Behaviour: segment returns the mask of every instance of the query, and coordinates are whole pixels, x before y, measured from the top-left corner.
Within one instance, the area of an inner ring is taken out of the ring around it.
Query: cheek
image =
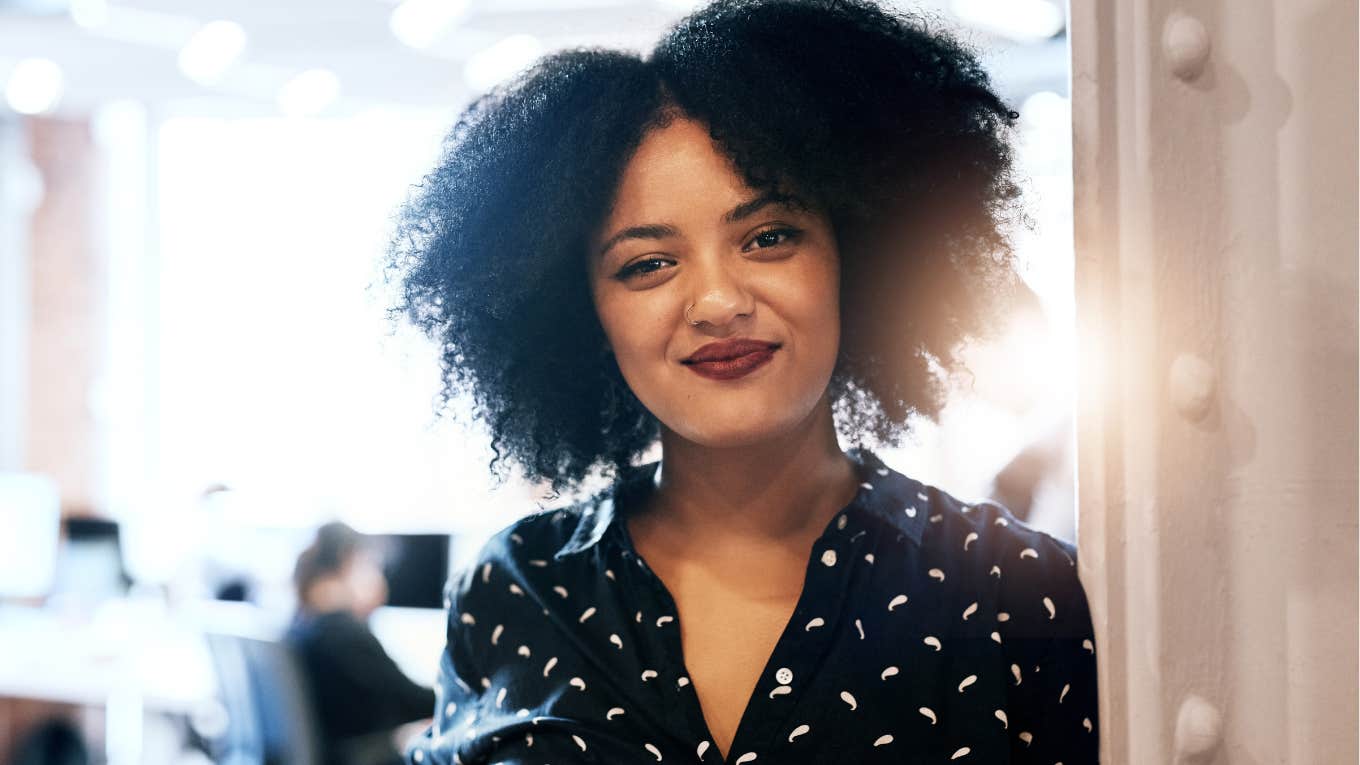
[[[622,291],[597,298],[596,309],[606,337],[621,366],[626,364],[633,355],[644,352],[653,357],[659,351],[663,353],[673,328],[667,322],[672,308],[664,301],[659,298],[660,293]]]
[[[362,584],[365,598],[371,601],[379,601],[385,599],[387,592],[387,586],[386,581],[380,570],[374,570],[366,575]]]
[[[834,259],[814,261],[807,269],[782,282],[778,291],[777,305],[784,319],[797,331],[804,336],[834,343],[839,334],[839,276]]]

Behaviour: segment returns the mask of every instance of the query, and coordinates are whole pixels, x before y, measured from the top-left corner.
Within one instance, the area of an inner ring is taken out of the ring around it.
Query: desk
[[[417,683],[430,687],[435,685],[441,655],[444,649],[446,640],[446,612],[434,609],[400,608],[386,607],[374,611],[369,621],[370,629],[405,674]]]
[[[0,605],[0,696],[26,698],[78,705],[105,705],[109,699],[135,694],[148,709],[189,714],[202,702],[214,699],[216,684],[207,645],[200,632],[182,620],[173,618],[157,603],[115,599],[107,602],[86,619],[41,608]]]
[[[141,763],[143,716],[150,713],[188,717],[225,714],[217,698],[217,681],[205,634],[212,632],[243,635],[264,639],[277,639],[287,625],[287,615],[273,614],[243,603],[199,602],[171,612],[160,600],[128,598],[106,601],[91,614],[73,614],[54,609],[0,604],[0,697],[37,700],[105,710],[105,749],[110,763]],[[381,608],[371,618],[370,627],[400,668],[416,682],[433,686],[445,638],[445,612],[431,609]]]
[[[145,760],[148,715],[193,716],[220,711],[211,657],[201,633],[182,620],[171,617],[159,602],[131,600],[109,600],[87,616],[40,608],[0,605],[0,696],[102,709],[104,758],[111,765],[137,765]]]

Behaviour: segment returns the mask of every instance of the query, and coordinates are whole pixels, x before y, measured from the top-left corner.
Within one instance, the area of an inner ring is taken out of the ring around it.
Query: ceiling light
[[[412,48],[425,49],[441,37],[450,25],[464,14],[468,5],[468,0],[405,0],[389,15],[389,27],[398,40]]]
[[[336,74],[329,70],[321,68],[307,70],[295,76],[282,86],[277,95],[277,102],[282,112],[289,117],[302,117],[315,115],[325,109],[337,99],[340,89],[340,81]]]
[[[469,59],[464,68],[464,77],[469,86],[478,91],[484,91],[522,70],[534,62],[542,50],[542,44],[537,38],[527,34],[516,34],[505,38],[491,46],[475,54]]]
[[[63,88],[63,75],[59,66],[51,60],[40,58],[30,58],[19,61],[12,70],[5,89],[6,100],[11,109],[21,114],[32,115],[40,114],[51,110],[60,99]]]
[[[178,59],[179,67],[186,77],[201,85],[210,85],[219,81],[224,73],[240,56],[246,46],[246,34],[241,26],[233,22],[220,20],[207,23],[196,31],[180,51]]]
[[[69,13],[74,23],[83,28],[89,29],[101,26],[108,20],[108,7],[107,0],[71,0],[69,7]]]
[[[957,18],[971,26],[1021,42],[1036,42],[1048,39],[1060,33],[1065,27],[1064,13],[1060,7],[1050,0],[952,0],[951,9]]]

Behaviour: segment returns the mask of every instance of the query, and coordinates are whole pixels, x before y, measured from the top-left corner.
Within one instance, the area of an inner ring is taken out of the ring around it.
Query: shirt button
[[[778,668],[776,675],[776,679],[780,684],[787,685],[792,681],[793,677],[792,671],[788,667]]]
[[[836,554],[834,549],[826,549],[821,557],[821,562],[828,567],[836,565]]]

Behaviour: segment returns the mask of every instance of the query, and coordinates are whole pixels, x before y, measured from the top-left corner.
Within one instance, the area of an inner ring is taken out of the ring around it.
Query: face
[[[355,553],[345,567],[343,576],[351,595],[351,609],[363,619],[386,602],[388,594],[387,582],[377,557],[366,551],[360,551]]]
[[[666,428],[693,443],[726,449],[753,444],[793,431],[823,399],[834,367],[839,343],[839,259],[831,224],[822,213],[752,191],[710,138],[704,125],[682,117],[647,134],[622,174],[613,206],[591,245],[589,267],[594,303],[620,371],[635,395]],[[744,375],[730,376],[733,370],[687,364],[686,360],[705,345],[746,338],[778,347],[745,360],[768,359]]]

